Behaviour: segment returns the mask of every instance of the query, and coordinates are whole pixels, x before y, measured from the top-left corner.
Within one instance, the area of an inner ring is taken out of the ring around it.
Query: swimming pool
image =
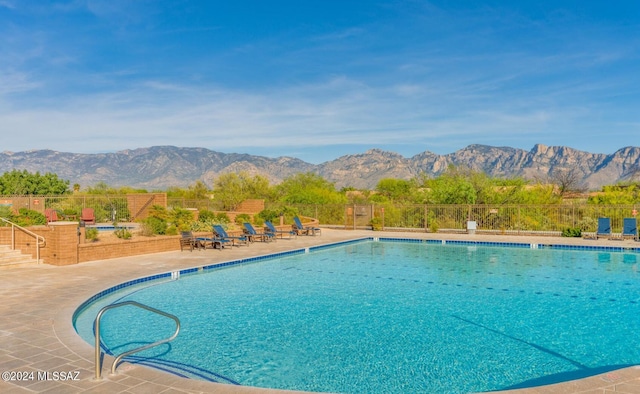
[[[213,270],[197,270],[176,280],[160,277],[128,286],[119,291],[103,294],[79,312],[74,323],[80,335],[92,344],[92,321],[100,307],[118,300],[135,300],[181,317],[183,329],[174,342],[138,355],[133,360],[186,376],[252,386],[315,391],[346,392],[471,392],[530,386],[577,378],[639,363],[640,353],[636,338],[640,323],[640,284],[637,270],[638,250],[611,252],[606,249],[587,251],[544,248],[532,250],[530,244],[513,244],[509,247],[459,242],[398,242],[380,240],[354,243],[306,253],[300,251],[252,264],[239,264]],[[103,319],[103,337],[106,345],[116,353],[169,335],[173,324],[135,309],[122,308],[110,311]]]

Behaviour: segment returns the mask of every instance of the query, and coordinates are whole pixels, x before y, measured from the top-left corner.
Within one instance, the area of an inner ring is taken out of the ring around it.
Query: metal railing
[[[555,235],[567,228],[579,228],[585,232],[594,232],[597,228],[597,218],[602,217],[610,217],[613,231],[622,231],[623,218],[634,217],[640,209],[640,204],[630,205],[568,204],[542,205],[508,204],[483,205],[473,204],[450,205],[446,204],[401,204],[386,203],[382,204],[345,204],[291,205],[300,215],[317,218],[321,224],[349,229],[371,229],[375,223],[381,229],[431,232],[446,231],[466,231],[466,225],[469,220],[477,222],[478,232],[485,232],[511,234],[542,234]],[[266,209],[280,209],[277,204],[267,204]]]
[[[100,321],[104,313],[108,310],[128,305],[132,305],[169,318],[175,321],[176,325],[176,329],[173,335],[165,339],[149,344],[124,352],[117,356],[114,361],[111,368],[111,374],[115,374],[116,369],[122,358],[127,356],[174,340],[177,336],[180,330],[180,320],[176,316],[146,305],[133,301],[125,301],[119,303],[108,305],[102,308],[98,313],[94,322],[95,338],[95,360],[96,364],[95,369],[95,380],[100,380],[102,369],[101,350]]]
[[[16,229],[17,229],[30,236],[36,239],[36,258],[38,265],[40,262],[40,248],[45,246],[46,241],[44,237],[35,233],[8,220],[4,218],[0,217],[0,220],[11,226],[11,249],[15,250],[15,246],[16,240],[15,233]]]

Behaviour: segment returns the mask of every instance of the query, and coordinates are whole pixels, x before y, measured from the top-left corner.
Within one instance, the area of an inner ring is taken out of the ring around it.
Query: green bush
[[[222,212],[221,212],[217,214],[216,214],[214,219],[216,224],[223,224],[225,225],[230,223],[231,221],[229,217],[226,213]]]
[[[382,229],[382,219],[379,217],[375,217],[371,219],[370,224],[372,226],[372,230],[375,231],[381,231]]]
[[[20,208],[18,216],[13,216],[11,220],[20,226],[26,227],[36,225],[45,225],[47,222],[45,215],[39,212],[25,208]]]
[[[217,215],[213,212],[208,210],[200,210],[199,213],[198,217],[198,221],[202,222],[206,222],[215,220],[216,216]]]
[[[251,216],[248,214],[244,214],[244,213],[242,214],[238,214],[235,218],[235,223],[239,225],[241,225],[246,222],[251,222]]]
[[[276,210],[270,209],[264,209],[256,215],[254,219],[255,219],[259,218],[263,220],[263,222],[268,221],[274,222],[278,220],[279,220],[280,212]]]
[[[122,227],[114,231],[114,233],[118,238],[123,239],[128,239],[132,238],[132,233],[126,228]]]
[[[91,227],[90,228],[86,228],[85,232],[85,236],[86,240],[93,241],[97,241],[98,239],[99,232],[97,228]]]
[[[147,228],[145,230],[150,232],[150,234],[155,235],[165,235],[167,228],[167,221],[158,217],[151,216],[142,221]]]
[[[579,228],[564,228],[562,232],[562,237],[581,237],[582,235],[582,230]]]

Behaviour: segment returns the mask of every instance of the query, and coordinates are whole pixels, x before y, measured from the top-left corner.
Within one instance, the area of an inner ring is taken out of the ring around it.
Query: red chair
[[[82,211],[80,220],[84,221],[87,224],[95,224],[95,214],[93,208],[83,208]]]
[[[59,220],[57,213],[58,212],[54,209],[48,208],[50,209],[45,209],[45,215],[47,222],[48,223],[55,222]]]

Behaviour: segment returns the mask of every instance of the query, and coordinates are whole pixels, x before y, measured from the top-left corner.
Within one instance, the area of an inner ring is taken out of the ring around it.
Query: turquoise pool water
[[[92,321],[100,307],[121,300],[135,300],[181,317],[182,331],[174,342],[139,354],[131,360],[190,377],[259,387],[351,393],[372,392],[400,393],[413,392],[437,392],[462,393],[531,386],[572,379],[640,363],[640,282],[637,252],[581,251],[425,243],[369,241],[181,276],[178,280],[162,279],[124,288],[101,298],[81,311],[74,323],[82,338],[93,344]],[[171,335],[174,322],[137,309],[127,307],[109,311],[102,320],[103,336],[107,351],[116,353]]]

